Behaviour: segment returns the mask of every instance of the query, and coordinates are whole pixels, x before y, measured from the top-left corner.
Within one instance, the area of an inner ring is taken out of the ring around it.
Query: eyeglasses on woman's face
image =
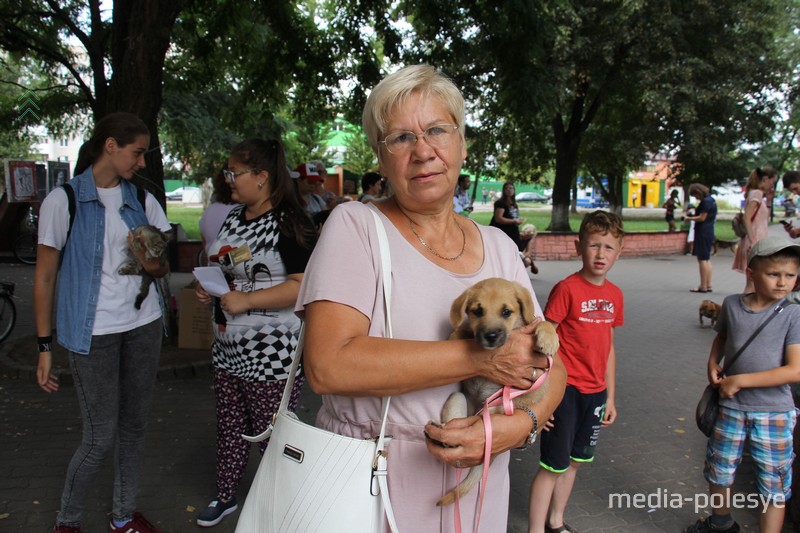
[[[229,169],[224,169],[222,172],[227,182],[234,183],[236,178],[241,175],[248,173],[257,173],[260,171],[257,169],[250,169],[238,171],[234,171]]]
[[[459,127],[453,124],[436,124],[431,126],[420,134],[410,131],[403,131],[397,132],[387,135],[385,139],[378,143],[384,145],[389,153],[396,155],[400,155],[409,153],[417,143],[420,137],[431,147],[435,149],[447,149],[451,144]]]

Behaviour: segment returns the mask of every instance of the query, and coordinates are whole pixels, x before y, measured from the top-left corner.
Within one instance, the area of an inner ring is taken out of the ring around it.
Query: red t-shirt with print
[[[624,325],[624,303],[622,291],[607,279],[602,286],[595,285],[584,279],[579,273],[575,273],[556,284],[549,296],[544,312],[546,319],[556,324],[560,342],[559,353],[568,371],[567,383],[577,388],[579,392],[586,394],[601,392],[606,388],[605,376],[609,354],[612,346],[612,328]]]

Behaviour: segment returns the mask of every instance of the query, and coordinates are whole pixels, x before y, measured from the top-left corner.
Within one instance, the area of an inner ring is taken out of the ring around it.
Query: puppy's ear
[[[523,320],[526,325],[532,322],[535,316],[535,307],[531,293],[531,292],[519,283],[514,282],[515,296],[519,304]]]
[[[451,327],[456,331],[463,321],[466,310],[467,304],[472,293],[472,289],[469,288],[462,293],[451,305],[450,316]]]

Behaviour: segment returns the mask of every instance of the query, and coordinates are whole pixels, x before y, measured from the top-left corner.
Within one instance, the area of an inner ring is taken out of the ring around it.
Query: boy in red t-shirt
[[[620,289],[605,278],[622,251],[623,229],[621,219],[615,214],[599,210],[587,214],[582,221],[576,246],[583,265],[580,271],[559,282],[550,293],[544,313],[547,320],[556,326],[561,345],[559,353],[568,371],[567,386],[564,397],[541,439],[540,467],[532,483],[530,497],[529,533],[559,533],[576,531],[564,523],[564,512],[573,487],[578,467],[583,463],[592,462],[600,428],[611,425],[616,420],[615,387],[616,354],[613,343],[614,327],[623,325],[623,295]]]

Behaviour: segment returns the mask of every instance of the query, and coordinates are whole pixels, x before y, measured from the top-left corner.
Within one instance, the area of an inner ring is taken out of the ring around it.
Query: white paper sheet
[[[228,284],[220,266],[209,266],[207,267],[197,267],[193,269],[193,274],[206,292],[212,296],[218,297],[230,291]]]

